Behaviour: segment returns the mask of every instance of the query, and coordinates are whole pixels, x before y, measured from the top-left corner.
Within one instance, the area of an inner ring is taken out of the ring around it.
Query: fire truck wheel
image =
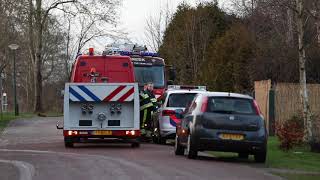
[[[140,143],[139,142],[135,142],[131,144],[131,147],[134,148],[139,148],[140,147]]]
[[[74,147],[74,143],[72,142],[65,142],[65,146],[66,148],[70,148]]]
[[[65,137],[64,139],[65,147],[68,148],[72,148],[74,145],[74,140],[71,138]]]

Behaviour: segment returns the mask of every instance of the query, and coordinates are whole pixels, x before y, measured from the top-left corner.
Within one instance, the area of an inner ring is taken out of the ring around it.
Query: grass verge
[[[270,137],[268,143],[268,151],[267,160],[264,167],[271,168],[284,169],[304,171],[316,172],[320,172],[320,153],[314,153],[310,152],[310,148],[306,145],[302,145],[291,150],[287,152],[282,151],[278,148],[280,143],[276,137]],[[253,159],[252,155],[248,160],[243,160],[237,159],[238,153],[214,152],[209,152],[219,159],[223,159],[227,160],[234,159],[231,161],[236,161],[248,163],[253,164]],[[293,174],[286,174],[286,173],[282,176],[288,176],[289,179],[296,177],[296,174],[292,175]],[[310,178],[319,177],[314,175],[306,175],[306,178]]]
[[[302,145],[291,150],[287,152],[282,151],[278,148],[279,146],[279,142],[276,137],[271,137],[270,139],[269,137],[268,148],[268,153],[267,164],[266,162],[267,167],[275,168],[292,169],[296,170],[309,171],[320,172],[320,153],[314,153],[310,152],[310,147],[307,145]]]
[[[0,134],[2,131],[7,125],[11,120],[19,118],[30,118],[34,116],[34,114],[30,113],[22,113],[18,116],[15,116],[14,113],[2,113],[2,116],[0,113]]]
[[[312,175],[300,174],[296,174],[280,173],[272,173],[274,174],[288,180],[318,180],[320,179],[320,175]]]

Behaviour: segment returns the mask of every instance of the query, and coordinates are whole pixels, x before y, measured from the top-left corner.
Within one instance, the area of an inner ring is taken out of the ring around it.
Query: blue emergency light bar
[[[119,51],[120,55],[127,56],[135,55],[144,56],[158,57],[158,53],[148,52],[138,52],[124,51]]]

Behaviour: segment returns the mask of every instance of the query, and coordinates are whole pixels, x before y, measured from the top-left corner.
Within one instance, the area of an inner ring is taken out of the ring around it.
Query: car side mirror
[[[184,117],[184,113],[183,109],[176,109],[175,112],[176,116],[178,119],[182,119]]]

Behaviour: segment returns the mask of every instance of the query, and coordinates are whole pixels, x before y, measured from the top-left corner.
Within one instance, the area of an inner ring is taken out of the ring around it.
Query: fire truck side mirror
[[[170,67],[169,70],[169,79],[173,81],[176,79],[176,72],[174,67]]]
[[[56,126],[57,129],[63,129],[63,127],[60,123],[60,121],[57,121]]]

